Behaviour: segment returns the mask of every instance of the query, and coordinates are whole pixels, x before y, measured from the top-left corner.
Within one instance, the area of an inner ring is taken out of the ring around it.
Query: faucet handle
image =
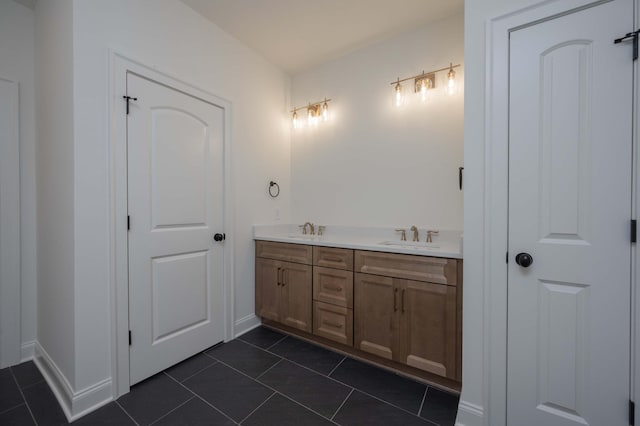
[[[304,225],[298,225],[299,228],[301,228],[303,236],[304,235],[306,235],[307,231],[306,224]]]
[[[406,229],[397,229],[394,231],[402,233],[401,234],[401,241],[406,241]]]
[[[318,236],[322,236],[326,228],[325,226],[321,225],[319,225],[318,230],[317,236],[318,234]]]
[[[429,243],[433,242],[432,241],[432,236],[434,235],[438,235],[439,233],[439,231],[437,230],[427,230],[427,238],[426,242]]]

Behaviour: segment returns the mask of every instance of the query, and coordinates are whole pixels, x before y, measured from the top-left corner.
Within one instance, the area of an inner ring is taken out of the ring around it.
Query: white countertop
[[[417,255],[462,259],[462,231],[440,230],[439,235],[434,235],[432,244],[426,244],[426,228],[419,228],[420,234],[420,241],[416,243],[411,242],[413,234],[407,226],[407,242],[400,241],[400,234],[393,228],[375,228],[336,226],[326,226],[323,236],[313,235],[303,235],[297,224],[292,224],[282,225],[254,225],[253,229],[254,239],[258,240],[344,248]],[[319,228],[316,224],[316,233]]]

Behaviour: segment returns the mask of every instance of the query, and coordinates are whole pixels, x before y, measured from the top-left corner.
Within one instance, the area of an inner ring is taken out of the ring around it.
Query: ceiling
[[[372,43],[433,22],[463,11],[464,0],[181,0],[186,4],[221,28],[264,56],[271,62],[293,75]]]

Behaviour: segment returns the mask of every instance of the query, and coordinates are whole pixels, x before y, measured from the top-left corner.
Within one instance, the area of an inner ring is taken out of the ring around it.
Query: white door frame
[[[19,153],[20,146],[19,113],[19,86],[17,82],[0,77],[0,82],[7,85],[11,93],[10,105],[12,110],[11,125],[12,134],[9,140],[0,144],[0,206],[2,210],[0,217],[0,369],[19,363],[21,359],[21,281],[20,194]]]
[[[234,298],[233,286],[234,258],[234,205],[232,188],[231,125],[231,102],[217,96],[114,51],[109,51],[110,79],[109,83],[110,139],[109,156],[110,244],[111,322],[112,378],[114,382],[114,399],[130,391],[129,348],[128,338],[129,322],[127,220],[127,142],[126,105],[122,97],[126,92],[126,72],[131,71],[220,107],[224,110],[224,232],[232,235],[224,242],[224,270],[225,342],[233,338]]]
[[[508,193],[509,69],[509,33],[524,26],[578,9],[605,3],[612,0],[546,0],[532,6],[490,19],[486,26],[486,69],[485,138],[483,231],[484,237],[483,283],[484,302],[483,337],[483,388],[484,424],[488,426],[506,426],[507,358],[507,269],[505,261],[508,238]],[[640,338],[640,327],[635,326],[635,314],[640,306],[640,295],[635,293],[636,277],[632,274],[632,297],[635,301],[632,311],[632,332]],[[640,365],[638,339],[630,343],[632,348],[637,348],[632,357],[631,373],[635,371],[634,365]],[[634,275],[640,258],[634,246],[632,264]],[[634,185],[633,205],[635,218],[635,207],[638,197],[638,185]],[[640,384],[640,372],[636,372],[631,391]],[[637,159],[637,137],[634,133],[634,153]],[[634,172],[637,180],[637,161],[634,160]],[[638,66],[634,69],[636,82],[638,80]],[[639,86],[636,85],[635,103]],[[635,0],[637,13],[639,0]]]

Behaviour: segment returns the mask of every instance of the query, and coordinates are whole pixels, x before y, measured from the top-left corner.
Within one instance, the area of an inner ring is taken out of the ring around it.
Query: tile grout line
[[[345,361],[347,357],[345,356],[343,356],[343,358],[327,375],[327,377],[331,377],[331,373],[332,375],[340,366]]]
[[[9,371],[16,385],[17,386],[21,396],[28,410],[35,425],[38,426],[38,423],[34,415],[24,394],[22,389],[19,384],[16,377],[15,376],[12,369],[10,367]],[[57,399],[56,402],[57,404]]]
[[[219,409],[192,390],[182,383],[178,381],[169,375],[165,372],[162,373],[166,374],[171,380],[173,380],[188,391],[189,392],[209,406],[237,425],[239,425],[240,424],[225,413]],[[207,369],[211,367],[215,364],[211,366],[207,367]]]
[[[135,425],[139,426],[139,424],[128,412],[118,401],[119,400],[114,400],[114,401],[119,408],[133,421]]]
[[[260,408],[276,395],[277,392],[274,391],[271,395],[267,398],[253,410],[238,423],[238,424],[243,425],[241,424],[245,421],[252,415]]]
[[[190,401],[197,397],[194,396],[192,396],[184,402],[180,404],[176,407],[168,412],[157,419],[151,422],[149,425],[150,426],[157,423],[158,422],[169,415],[177,410],[181,407],[188,403]]]
[[[290,336],[284,335],[283,337],[265,349],[268,350],[280,343],[289,337]]]
[[[355,389],[364,394],[370,397],[385,403],[391,406],[417,417],[426,421],[412,412],[404,408],[398,406],[390,402],[369,393],[368,392],[329,376],[319,372],[297,362],[264,349],[258,347],[250,343],[247,343],[250,345],[260,349],[268,353],[278,356],[291,363],[297,366],[327,378],[337,383],[350,388]],[[220,363],[233,369],[248,377],[251,377],[222,361],[218,360]],[[428,387],[430,386],[407,378],[403,378]],[[342,364],[347,358],[356,360],[345,355],[343,359],[339,364]],[[337,353],[327,349],[325,349],[330,352]],[[371,366],[375,369],[379,367]]]
[[[418,411],[417,415],[420,416],[420,414],[422,411],[428,390],[429,390],[429,386],[428,385],[425,389],[421,403],[419,408]]]
[[[180,382],[184,382],[184,381],[188,380],[196,375],[218,363],[218,360],[211,357],[204,353],[202,354],[206,356],[214,361],[215,362],[199,370],[185,378],[181,380],[177,380],[179,379],[173,377],[170,373],[167,372],[166,374],[169,375],[176,380]],[[162,371],[166,373],[167,370]]]
[[[252,380],[261,385],[279,394],[287,399],[304,408],[323,418],[328,420],[335,424],[332,420],[311,408],[297,401],[283,393],[263,382],[258,381],[250,376],[239,370],[230,365],[229,365],[222,361],[220,361],[220,365],[221,364]]]
[[[265,370],[265,371],[255,378],[256,382],[259,379],[269,371],[275,367],[283,361],[283,359],[280,359],[270,367]]]
[[[23,398],[23,401],[20,403],[14,406],[8,408],[2,411],[0,411],[0,415],[4,414],[17,408],[23,405],[27,405]]]
[[[347,396],[341,404],[336,410],[330,419],[332,421],[334,421],[334,419],[337,414],[344,405],[349,398],[355,390],[353,387]]]

